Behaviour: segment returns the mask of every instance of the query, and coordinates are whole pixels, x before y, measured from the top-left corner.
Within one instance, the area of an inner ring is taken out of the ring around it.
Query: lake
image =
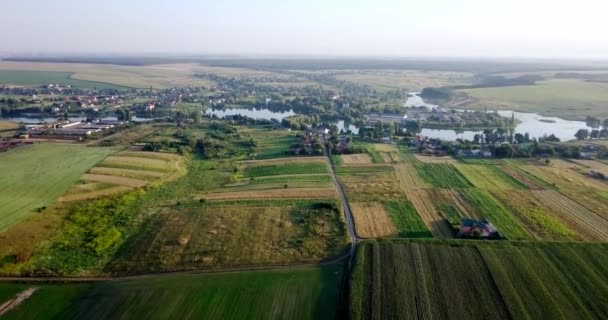
[[[266,119],[264,120],[276,119],[281,122],[284,118],[295,115],[297,114],[291,110],[284,112],[277,112],[264,108],[260,109],[250,108],[229,108],[231,109],[216,110],[208,109],[205,114],[208,115],[215,115],[220,118],[227,116],[240,115],[245,116],[256,119]],[[357,127],[342,120],[335,123],[339,130],[351,130],[354,134],[358,134],[359,129]]]
[[[586,129],[591,130],[592,128],[588,127],[585,122],[579,121],[572,121],[554,117],[547,117],[532,113],[515,112],[508,110],[501,110],[497,112],[502,116],[510,118],[512,114],[519,123],[513,132],[522,134],[529,133],[530,138],[540,138],[546,135],[554,134],[558,138],[563,141],[571,140],[575,139],[574,134],[580,129]],[[455,130],[439,129],[422,129],[421,134],[430,138],[438,138],[443,140],[452,141],[459,139],[464,139],[473,140],[474,135],[483,132],[479,131],[472,131],[456,132]],[[411,93],[405,104],[407,106],[426,106],[431,108],[438,107],[438,105],[426,104],[420,96],[416,93]]]

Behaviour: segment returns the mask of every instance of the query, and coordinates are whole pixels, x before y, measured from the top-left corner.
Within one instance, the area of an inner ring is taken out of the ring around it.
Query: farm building
[[[460,228],[458,234],[459,237],[471,238],[494,239],[499,239],[502,237],[495,227],[491,223],[485,219],[479,220],[479,221],[471,219],[462,219],[460,224]]]

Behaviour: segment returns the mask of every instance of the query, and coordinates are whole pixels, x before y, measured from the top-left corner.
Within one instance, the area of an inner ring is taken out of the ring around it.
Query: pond
[[[297,114],[291,110],[283,112],[277,112],[264,108],[260,109],[250,108],[231,108],[229,109],[207,109],[205,114],[210,116],[214,115],[221,118],[228,116],[238,115],[245,116],[256,119],[263,119],[268,120],[275,119],[279,121],[287,117],[292,116]]]
[[[284,118],[295,115],[297,114],[291,110],[284,112],[280,112],[272,111],[268,109],[264,108],[260,109],[250,108],[232,108],[228,109],[218,110],[208,109],[205,114],[208,115],[215,115],[220,118],[222,118],[226,116],[239,115],[245,116],[256,119],[263,119],[267,120],[276,119],[281,122]],[[358,134],[359,130],[360,129],[353,125],[342,120],[335,122],[339,130],[351,130],[354,134]]]

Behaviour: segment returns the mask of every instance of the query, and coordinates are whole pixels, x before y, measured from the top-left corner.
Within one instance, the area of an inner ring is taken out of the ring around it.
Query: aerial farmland
[[[464,85],[470,81],[470,73],[430,72],[424,82],[418,72],[300,70],[298,64],[282,67],[241,66],[239,61],[209,61],[202,63],[157,64],[138,66],[40,62],[0,62],[0,83],[1,105],[9,115],[0,124],[1,142],[0,163],[0,316],[10,319],[124,319],[143,317],[153,319],[188,318],[233,319],[523,319],[604,319],[608,314],[606,266],[608,235],[608,166],[605,139],[558,141],[548,137],[516,143],[506,137],[507,128],[487,129],[472,140],[442,140],[411,132],[411,123],[388,124],[365,121],[364,115],[402,99],[420,98],[416,93],[394,92],[401,87],[428,83]],[[60,125],[94,126],[101,121],[113,124],[99,131],[74,137],[60,135]],[[416,76],[393,85],[377,79],[383,74],[392,77]],[[107,101],[83,107],[82,97]],[[41,85],[39,81],[53,81],[59,84]],[[120,107],[112,102],[122,98]]]

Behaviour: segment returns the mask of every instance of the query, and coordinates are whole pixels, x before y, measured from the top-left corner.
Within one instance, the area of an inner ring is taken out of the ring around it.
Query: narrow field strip
[[[141,170],[129,169],[116,168],[98,167],[94,167],[89,170],[89,173],[94,174],[113,175],[111,176],[126,177],[131,178],[148,180],[149,179],[162,178],[165,174],[165,173],[154,171]]]
[[[79,201],[99,198],[99,197],[112,195],[121,193],[126,192],[133,189],[132,187],[122,186],[117,186],[113,187],[100,190],[87,192],[83,193],[72,194],[69,192],[62,196],[59,200],[60,202],[64,202]]]
[[[246,191],[234,192],[212,193],[204,194],[200,196],[208,200],[223,200],[246,199],[253,199],[292,198],[296,199],[317,198],[335,198],[337,195],[336,189],[332,188],[321,189],[317,188],[294,188],[292,189],[288,188],[286,189],[275,189],[264,191]]]
[[[124,165],[142,168],[142,169],[147,168],[164,169],[168,170],[172,168],[171,167],[168,161],[156,159],[148,158],[132,157],[124,156],[108,156],[102,163],[102,164],[106,163],[111,165],[113,164]]]
[[[542,190],[548,188],[549,184],[513,166],[509,165],[501,165],[500,168],[506,173],[515,179],[523,184],[528,188],[534,190]]]
[[[278,158],[259,160],[248,160],[240,161],[239,164],[247,166],[270,165],[292,163],[326,163],[326,157],[289,157],[287,158]]]
[[[452,238],[454,235],[446,220],[442,217],[433,204],[433,200],[429,197],[429,193],[425,190],[408,190],[406,193],[408,200],[412,203],[422,220],[433,235],[438,238]]]
[[[404,191],[412,189],[419,189],[426,188],[429,186],[420,176],[417,170],[414,165],[408,164],[394,164],[395,175],[399,181],[400,186]]]
[[[84,174],[81,179],[88,182],[98,182],[109,183],[121,186],[124,186],[133,188],[137,188],[142,187],[148,184],[148,182],[144,180],[134,179],[132,178],[113,176],[97,174]]]

